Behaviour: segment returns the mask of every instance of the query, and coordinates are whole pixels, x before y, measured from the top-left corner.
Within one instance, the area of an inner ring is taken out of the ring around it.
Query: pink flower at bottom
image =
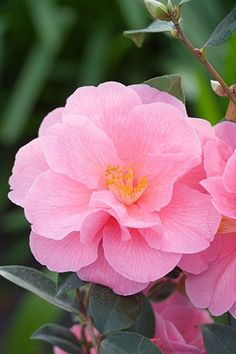
[[[195,309],[187,297],[180,293],[176,292],[167,299],[159,303],[154,303],[153,306],[156,318],[156,331],[155,336],[152,340],[163,352],[165,354],[205,354],[205,351],[202,334],[199,326],[205,323],[211,323],[213,322],[208,312],[204,310]]]
[[[213,206],[208,195],[195,188],[200,176],[193,171],[202,163],[202,139],[206,136],[213,134],[213,128],[204,120],[187,118],[185,106],[180,101],[168,94],[145,85],[125,86],[115,82],[108,82],[95,87],[86,87],[80,88],[68,98],[65,106],[50,113],[43,122],[37,138],[19,150],[10,180],[11,190],[9,194],[10,199],[24,208],[26,217],[32,226],[30,245],[33,254],[40,263],[47,266],[49,270],[59,272],[75,271],[82,279],[106,285],[121,295],[130,295],[141,291],[150,283],[166,275],[176,266],[183,254],[192,254],[206,249],[212,241],[220,222],[220,215]],[[191,177],[194,187],[183,178],[192,172]]]
[[[71,332],[75,335],[78,340],[81,340],[81,326],[76,324],[71,327]],[[57,347],[54,347],[54,354],[68,354],[68,353],[61,349]],[[87,329],[85,327],[85,337],[88,342],[90,341],[90,337]],[[96,350],[93,348],[90,349],[90,354],[97,354]]]

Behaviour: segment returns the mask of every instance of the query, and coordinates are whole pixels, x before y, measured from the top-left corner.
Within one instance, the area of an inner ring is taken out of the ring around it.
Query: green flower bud
[[[165,20],[170,20],[170,14],[166,6],[159,1],[153,0],[144,0],[146,6],[148,11],[154,19]]]

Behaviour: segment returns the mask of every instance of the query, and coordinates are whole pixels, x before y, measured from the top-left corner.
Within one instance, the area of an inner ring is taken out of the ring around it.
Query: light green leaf
[[[145,38],[145,33],[149,33],[172,32],[174,29],[174,25],[173,23],[168,21],[157,20],[153,22],[146,28],[138,30],[134,30],[126,31],[125,30],[124,35],[134,41],[135,44],[139,47],[141,47]]]
[[[78,341],[74,334],[67,328],[66,327],[54,324],[48,324],[41,327],[35,332],[32,334],[31,339],[33,339],[45,341],[51,344],[60,348],[70,354],[82,354],[82,350]]]
[[[139,294],[131,296],[121,296],[114,293],[109,289],[100,285],[93,285],[90,293],[89,302],[89,306],[90,312],[94,320],[95,326],[100,332],[104,334],[128,328],[136,322],[142,309],[143,303],[143,296]]]
[[[172,74],[170,75],[166,75],[154,78],[151,79],[144,82],[146,84],[150,86],[166,92],[174,96],[179,99],[183,102],[185,102],[185,97],[182,85],[182,80],[180,75],[176,74]]]
[[[41,272],[35,269],[29,267],[21,266],[0,266],[0,274],[1,276],[31,292],[47,301],[48,302],[65,310],[74,313],[79,314],[79,309],[75,302],[70,298],[66,295],[56,297],[56,283],[50,279],[45,275]]]
[[[212,33],[204,46],[205,47],[217,46],[225,42],[232,34],[236,29],[236,6],[218,25]]]
[[[160,354],[163,352],[159,348],[152,343],[149,339],[136,333],[128,332],[119,332],[109,335],[102,341],[100,345],[99,350],[101,354],[156,354]]]
[[[193,0],[181,0],[179,4],[179,6],[184,5],[182,4],[187,3]]]

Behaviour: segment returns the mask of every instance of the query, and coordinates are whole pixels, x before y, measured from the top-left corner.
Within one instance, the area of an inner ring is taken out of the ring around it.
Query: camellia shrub
[[[229,87],[206,59],[207,47],[222,44],[236,29],[236,8],[217,27],[203,47],[195,49],[183,32],[180,25],[181,9],[188,1],[181,0],[178,4],[146,0],[146,6],[154,20],[146,29],[124,32],[141,47],[146,32],[167,32],[181,41],[213,76],[212,89],[220,96],[228,96],[229,104],[225,119],[213,128],[207,120],[189,117],[186,110],[180,75],[173,75],[158,77],[139,84],[127,86],[117,82],[106,82],[99,85],[78,88],[67,100],[64,106],[55,109],[44,118],[36,138],[21,148],[17,153],[10,181],[10,200],[23,208],[27,219],[31,225],[30,248],[36,260],[50,271],[59,273],[57,283],[35,269],[22,266],[1,266],[0,272],[2,276],[72,314],[70,328],[57,324],[46,324],[33,334],[32,338],[47,341],[53,345],[54,354],[156,354],[213,354],[236,353],[236,203],[236,85]],[[212,315],[218,316],[228,313],[227,323],[215,324]]]

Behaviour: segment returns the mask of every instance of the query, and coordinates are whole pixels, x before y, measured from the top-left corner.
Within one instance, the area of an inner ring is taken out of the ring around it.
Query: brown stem
[[[226,113],[226,117],[225,118],[226,120],[236,122],[236,105],[231,99]],[[232,91],[236,97],[236,85],[235,83],[232,87]]]
[[[230,89],[222,78],[218,73],[212,66],[205,57],[203,51],[199,49],[194,48],[190,41],[188,39],[183,32],[179,24],[179,21],[173,16],[171,19],[174,25],[176,30],[177,36],[183,43],[192,53],[206,68],[210,73],[221,85],[225,93],[231,100],[235,105],[236,103],[236,97],[235,95]]]

